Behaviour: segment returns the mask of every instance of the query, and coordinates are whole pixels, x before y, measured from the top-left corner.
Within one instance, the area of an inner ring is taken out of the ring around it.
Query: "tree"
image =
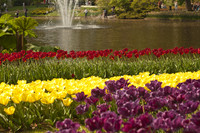
[[[7,49],[12,48],[17,48],[17,51],[24,49],[24,41],[26,36],[35,37],[36,37],[36,35],[33,31],[38,24],[37,21],[29,17],[21,17],[13,19],[11,19],[10,15],[4,14],[0,19],[0,41],[1,41],[0,45],[5,48]]]
[[[36,37],[36,35],[33,30],[38,24],[36,20],[31,18],[32,17],[23,17],[25,16],[17,18],[12,21],[12,25],[13,33],[15,34],[18,41],[17,44],[17,50],[20,51],[22,49],[24,49],[24,40],[26,36],[35,37]],[[22,41],[19,41],[20,40]]]
[[[96,2],[99,7],[102,8],[110,9],[112,7],[108,4],[112,1],[110,0],[97,0]]]
[[[133,10],[132,9],[130,6],[132,2],[129,0],[111,0],[109,4],[109,5],[117,7],[125,11],[126,12]]]

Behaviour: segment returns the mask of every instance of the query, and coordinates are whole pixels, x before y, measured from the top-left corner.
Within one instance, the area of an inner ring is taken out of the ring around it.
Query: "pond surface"
[[[183,22],[179,21],[155,20],[83,20],[81,23],[79,19],[75,21],[75,25],[80,25],[73,28],[53,28],[52,26],[56,25],[57,22],[53,20],[51,27],[45,26],[48,21],[41,21],[40,24],[35,31],[39,38],[29,39],[28,42],[35,44],[46,45],[59,46],[60,48],[68,51],[73,50],[77,51],[82,50],[93,50],[112,49],[117,50],[125,48],[134,49],[155,48],[160,48],[167,49],[177,47],[192,47],[196,48],[200,46],[200,22],[194,21],[187,21]]]

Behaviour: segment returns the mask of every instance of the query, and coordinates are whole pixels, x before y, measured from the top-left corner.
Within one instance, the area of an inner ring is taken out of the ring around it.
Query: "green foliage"
[[[97,0],[96,3],[101,9],[106,8],[106,9],[110,9],[111,7],[109,3],[112,1],[110,0]]]
[[[54,124],[59,120],[63,120],[66,118],[70,118],[74,117],[69,115],[73,115],[72,110],[74,111],[75,110],[75,106],[71,105],[73,106],[68,107],[64,106],[61,100],[55,100],[53,104],[42,104],[42,103],[38,101],[39,102],[30,103],[22,102],[18,104],[11,102],[6,106],[10,107],[8,106],[14,106],[16,109],[15,113],[11,116],[8,115],[2,110],[6,107],[2,105],[0,105],[0,125],[1,125],[3,129],[11,130],[13,132],[27,130],[31,130],[35,123],[37,123],[37,128],[40,129],[48,130],[53,129]]]
[[[0,52],[4,54],[6,53],[9,53],[10,54],[16,51],[14,50],[16,49],[5,49]]]
[[[38,24],[36,20],[32,18],[28,17],[21,17],[13,19],[11,19],[11,16],[7,14],[1,16],[0,21],[0,40],[2,43],[0,44],[5,50],[5,48],[8,49],[12,48],[12,49],[16,48],[19,50],[23,49],[24,44],[26,35],[27,36],[32,37],[36,37],[36,35],[33,31]]]
[[[11,20],[11,16],[7,14],[6,14],[2,16],[1,15],[0,22],[0,43],[1,41],[0,46],[1,46],[6,49],[15,48],[16,43],[16,39],[13,35],[12,30]]]
[[[189,55],[191,56],[185,55],[180,56],[178,55],[174,55],[170,56],[169,55],[158,59],[153,56],[144,56],[137,59],[117,59],[114,61],[107,58],[100,58],[92,60],[82,59],[68,59],[60,60],[49,58],[50,59],[32,60],[25,62],[25,63],[21,61],[17,62],[8,62],[3,63],[0,67],[0,82],[5,82],[11,84],[16,84],[18,80],[27,80],[27,82],[38,80],[50,80],[54,78],[61,78],[68,79],[72,78],[71,74],[75,74],[76,79],[81,79],[87,77],[94,76],[98,76],[104,78],[109,78],[114,76],[127,75],[135,75],[141,73],[139,72],[144,72],[148,71],[152,74],[171,73],[191,71],[196,71],[200,70],[200,60],[199,55]]]
[[[173,6],[175,0],[165,0],[166,5],[169,6]]]
[[[7,0],[0,0],[0,11],[4,11],[5,9],[4,5],[3,7],[4,3],[7,3]]]
[[[0,37],[4,36],[5,35],[10,35],[8,34],[12,32],[10,31],[11,29],[10,28],[12,27],[10,23],[11,19],[11,15],[7,14],[3,15],[0,17]]]
[[[188,11],[184,12],[174,12],[169,11],[165,12],[152,12],[147,14],[147,17],[153,18],[164,19],[162,18],[167,19],[173,19],[188,20],[186,19],[191,20],[199,20],[200,18],[200,14],[197,12],[186,12]]]
[[[27,50],[31,50],[35,52],[40,52],[38,51],[45,52],[51,52],[49,51],[55,52],[60,49],[59,47],[55,46],[44,46],[34,45],[29,43],[25,45],[26,49]]]
[[[56,9],[53,8],[40,8],[36,9],[32,11],[31,10],[31,14],[35,15],[39,15],[44,14],[44,15],[52,12]]]
[[[186,1],[184,0],[178,0],[178,5],[184,5],[182,4]]]
[[[146,13],[157,9],[157,2],[155,2],[155,0],[123,0],[108,0],[106,1],[102,0],[98,0],[97,3],[101,8],[104,8],[109,9],[114,6],[115,8],[115,14],[119,15],[118,16],[118,18],[124,18],[122,19],[129,18],[144,18],[146,15]]]
[[[25,16],[17,18],[12,21],[12,26],[13,26],[15,30],[14,29],[15,33],[17,30],[17,32],[25,37],[28,36],[32,37],[36,37],[36,35],[33,31],[33,29],[35,29],[38,24],[36,20],[30,17],[23,17]]]
[[[25,5],[30,5],[34,3],[34,2],[38,2],[38,1],[42,2],[42,0],[13,0],[13,5],[16,6],[22,6],[23,3],[27,4]]]
[[[33,30],[38,24],[36,20],[30,17],[23,17],[25,16],[14,19],[11,21],[13,33],[14,33],[17,39],[17,42],[16,47],[19,52],[21,50],[24,49],[24,41],[26,36],[32,37],[36,37],[36,35]]]
[[[0,37],[0,43],[1,41],[0,45],[5,49],[12,49],[16,48],[16,40],[15,36],[8,35],[4,35],[6,36]]]

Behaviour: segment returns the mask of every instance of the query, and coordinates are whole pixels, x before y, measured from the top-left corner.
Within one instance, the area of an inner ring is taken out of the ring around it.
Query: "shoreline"
[[[149,21],[149,20],[156,21],[162,20],[165,21],[183,21],[181,22],[193,21],[200,22],[200,19],[183,18],[179,17],[180,18],[166,17],[148,17],[141,19],[120,19],[115,16],[108,16],[108,18],[103,18],[99,16],[94,17],[88,16],[87,18],[83,17],[74,17],[74,20],[95,20],[110,21],[144,21],[142,20]],[[57,19],[61,19],[60,16],[52,16],[48,17],[38,16],[30,16],[33,18],[37,20],[44,20],[50,18]]]
[[[144,20],[148,20],[149,22],[149,20],[156,21],[178,21],[185,22],[189,22],[194,21],[192,22],[196,21],[194,22],[200,22],[200,19],[194,19],[180,18],[172,18],[170,17],[166,18],[162,17],[164,18],[160,17],[148,17],[144,18]]]

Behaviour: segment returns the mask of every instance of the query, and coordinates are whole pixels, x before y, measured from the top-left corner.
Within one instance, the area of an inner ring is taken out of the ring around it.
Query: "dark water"
[[[38,27],[36,31],[38,38],[34,39],[29,39],[30,44],[31,43],[43,45],[49,45],[58,46],[65,50],[76,50],[74,51],[83,50],[91,50],[112,49],[117,50],[125,48],[135,49],[154,48],[162,48],[167,49],[177,47],[192,47],[196,48],[200,46],[200,22],[195,21],[185,22],[178,21],[154,20],[103,20],[99,21],[90,20],[81,22],[78,21],[74,23],[80,23],[87,26],[77,27],[75,29],[63,28],[55,28],[45,29],[43,26],[45,22],[44,21],[40,22],[40,26]]]

